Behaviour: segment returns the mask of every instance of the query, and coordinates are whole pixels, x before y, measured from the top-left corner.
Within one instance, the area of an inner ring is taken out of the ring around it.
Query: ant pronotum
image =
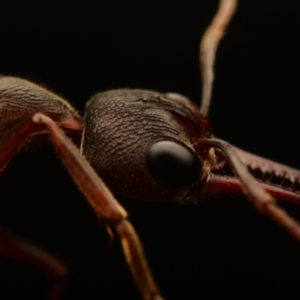
[[[204,282],[199,279],[199,291],[200,291],[205,288],[205,284],[201,284]],[[201,233],[198,233],[198,243],[199,243],[203,244],[202,243],[201,237],[202,239]],[[174,290],[175,294],[176,292],[177,284],[171,288]],[[229,38],[232,30],[234,30],[233,27],[234,26],[231,26],[230,33],[227,38]],[[156,258],[154,253],[154,258],[151,259],[151,264],[152,266],[152,261],[155,261]],[[239,122],[236,126],[237,131],[239,131]],[[154,237],[152,241],[154,244],[156,240],[154,235]],[[178,243],[180,242],[184,243],[182,240],[178,239]],[[202,253],[199,250],[199,255],[203,255],[203,251]],[[163,284],[159,284],[161,285],[163,290],[164,290],[164,286]],[[152,227],[153,225],[154,229],[156,225],[155,224],[151,224]],[[216,124],[215,127],[218,131],[218,127]],[[28,203],[29,202],[29,198],[25,201]],[[159,272],[157,270],[156,273],[154,269],[155,275]],[[10,198],[12,197],[8,195],[6,198]],[[188,276],[187,274],[181,275],[182,276]],[[156,236],[158,234],[156,230],[155,233]],[[164,222],[166,223],[170,222],[169,220],[167,221]],[[242,101],[244,99],[239,99],[239,101]],[[143,239],[143,235],[141,232],[141,236]],[[185,282],[181,284],[184,286],[185,284]],[[219,55],[220,54],[223,52],[219,51]],[[220,77],[219,81],[223,80]],[[240,134],[244,134],[241,132],[237,133]],[[145,247],[147,252],[148,247]],[[222,75],[217,74],[218,77]],[[223,137],[219,132],[218,135],[222,136]],[[101,286],[101,283],[96,283],[98,284]],[[221,100],[225,102],[224,99],[221,99]],[[131,213],[131,214],[133,218],[133,213]],[[219,251],[224,251],[224,249],[223,249]],[[100,258],[104,259],[106,258],[100,257]],[[169,268],[168,264],[166,268]],[[209,276],[211,276],[211,274],[206,275]],[[117,285],[118,283],[119,282],[114,283]],[[190,252],[187,252],[187,256],[189,253]],[[255,86],[253,88],[255,91]],[[215,218],[216,218],[216,216],[212,216]],[[162,225],[165,223],[163,222],[161,225]],[[191,245],[187,245],[190,247],[191,247]],[[218,99],[218,97],[214,98],[217,99]],[[33,158],[31,161],[32,161],[33,164]],[[268,223],[268,221],[264,222],[267,223]],[[237,223],[236,226],[239,226]],[[138,227],[137,229],[139,230],[139,227],[137,226]],[[202,247],[199,248],[202,250]],[[165,292],[166,296],[168,295]],[[229,108],[227,109],[229,110],[231,109]],[[226,109],[226,111],[224,110],[226,113],[227,111]],[[205,249],[203,250],[205,253]],[[160,282],[162,279],[159,280],[159,281]],[[273,88],[277,88],[277,85],[276,87]],[[130,208],[129,211],[131,212]],[[183,79],[184,78],[180,79],[183,80]],[[259,97],[259,95],[256,96]],[[156,221],[155,218],[154,221]],[[168,224],[165,225],[168,226]],[[211,250],[214,251],[214,250],[215,249]],[[201,294],[201,292],[198,293]],[[164,47],[163,45],[162,48]],[[183,210],[185,209],[184,207]],[[260,217],[259,215],[258,218]],[[197,229],[199,230],[198,227]],[[178,289],[180,288],[179,286]],[[88,290],[87,293],[89,292]],[[254,116],[253,118],[255,118]],[[9,172],[8,170],[7,172]],[[40,177],[42,177],[41,175]],[[62,202],[61,200],[60,202]],[[242,211],[241,214],[242,215]],[[242,218],[244,217],[240,217]],[[272,226],[271,224],[270,226]],[[190,230],[192,230],[191,228]],[[203,247],[205,247],[204,245]],[[167,276],[166,274],[165,276]],[[101,287],[100,288],[101,291]],[[45,81],[46,83],[46,80]],[[174,87],[173,88],[174,90]],[[236,114],[237,116],[237,113]],[[267,116],[266,117],[267,119]],[[54,182],[54,179],[53,180]],[[45,187],[46,189],[46,186]],[[166,220],[166,217],[165,218]],[[174,227],[174,224],[173,225]],[[71,249],[70,250],[71,252]]]

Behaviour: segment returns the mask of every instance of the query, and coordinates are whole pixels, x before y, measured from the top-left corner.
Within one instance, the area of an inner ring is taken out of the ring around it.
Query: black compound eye
[[[161,141],[152,145],[148,150],[146,157],[146,164],[150,173],[156,179],[174,187],[183,187],[193,182],[198,178],[201,171],[201,164],[199,159],[193,151],[187,147],[175,142],[171,141]]]

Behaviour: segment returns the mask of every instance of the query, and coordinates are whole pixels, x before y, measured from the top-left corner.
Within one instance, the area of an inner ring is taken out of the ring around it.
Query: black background
[[[96,92],[123,87],[142,88],[179,92],[200,103],[200,81],[198,61],[198,48],[199,40],[217,7],[217,1],[200,1],[192,7],[186,4],[156,5],[151,3],[134,6],[127,2],[121,6],[115,3],[101,10],[87,5],[64,8],[43,3],[43,7],[18,6],[2,9],[0,25],[0,70],[2,74],[23,77],[43,85],[68,99],[82,114],[85,102]],[[166,299],[198,298],[209,299],[220,294],[239,298],[251,294],[275,295],[282,289],[288,296],[297,287],[300,277],[300,246],[285,234],[283,230],[260,216],[243,197],[239,199],[219,199],[191,207],[185,207],[160,204],[128,202],[124,204],[142,240],[155,277]],[[217,136],[248,151],[300,168],[298,133],[300,123],[298,118],[300,102],[298,72],[300,65],[299,55],[300,6],[298,1],[243,1],[218,52],[216,66],[216,79],[210,116]],[[67,264],[70,274],[63,299],[83,298],[90,299],[140,299],[124,261],[118,240],[109,248],[105,231],[64,169],[51,147],[45,147],[17,155],[0,177],[0,223],[47,249]],[[0,276],[1,299],[23,298],[26,292],[31,299],[46,297],[48,285],[43,276],[2,258],[3,271]],[[300,220],[300,207],[289,205],[288,210]]]

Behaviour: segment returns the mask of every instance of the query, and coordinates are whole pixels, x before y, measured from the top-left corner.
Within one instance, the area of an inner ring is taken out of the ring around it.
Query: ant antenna
[[[200,65],[202,80],[202,99],[200,111],[204,116],[208,115],[211,98],[214,75],[213,67],[214,65],[216,51],[220,41],[224,35],[227,27],[236,9],[237,5],[237,0],[220,0],[218,10],[210,25],[206,30],[200,43],[199,54]]]

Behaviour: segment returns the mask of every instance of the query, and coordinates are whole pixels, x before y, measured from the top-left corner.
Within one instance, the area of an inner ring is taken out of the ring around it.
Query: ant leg
[[[31,119],[24,120],[24,121],[18,124],[9,131],[4,135],[0,137],[0,174],[4,169],[5,167],[12,158],[16,153],[24,144],[31,134],[37,133],[44,130],[43,126],[33,123],[32,123]]]
[[[0,174],[4,169],[9,162],[13,157],[22,147],[33,134],[36,140],[36,136],[39,135],[41,141],[45,137],[46,133],[44,126],[32,122],[30,117],[20,122],[0,137]],[[71,137],[77,137],[78,133],[80,130],[76,128],[73,131],[66,128],[64,122],[61,127],[68,132]]]
[[[242,188],[245,194],[253,205],[263,214],[267,215],[267,216],[287,230],[287,232],[299,242],[300,242],[300,224],[283,210],[276,205],[275,198],[263,189],[249,172],[238,156],[233,146],[226,142],[218,139],[200,139],[195,142],[195,146],[201,151],[205,151],[212,147],[220,148],[232,170],[241,183]]]
[[[2,255],[21,262],[40,271],[44,274],[49,278],[53,285],[47,299],[52,300],[60,299],[64,286],[65,280],[67,273],[67,269],[61,262],[45,251],[25,240],[0,227],[0,255]]]
[[[130,222],[126,220],[127,214],[121,205],[115,200],[110,192],[96,174],[85,159],[80,155],[78,150],[66,136],[51,119],[41,114],[37,114],[30,120],[26,120],[19,124],[0,139],[0,170],[3,170],[6,165],[18,150],[32,134],[37,133],[44,132],[47,125],[49,132],[53,139],[54,144],[71,175],[82,191],[98,215],[105,219],[108,224],[115,228],[121,239],[125,255],[134,277],[145,299],[161,299],[157,287],[152,278],[148,265],[144,256],[141,244]]]
[[[0,169],[3,168],[20,147],[21,147],[28,137],[34,133],[44,132],[47,130],[58,153],[70,174],[98,216],[102,218],[108,226],[113,227],[120,237],[126,259],[130,268],[137,285],[145,299],[157,300],[162,299],[152,276],[147,262],[145,258],[141,243],[133,227],[127,219],[127,212],[117,201],[83,156],[79,152],[79,150],[64,133],[52,119],[40,113],[36,113],[31,120],[25,121],[15,129],[14,133],[9,136],[7,134],[0,142],[0,153],[4,150],[0,157]]]

